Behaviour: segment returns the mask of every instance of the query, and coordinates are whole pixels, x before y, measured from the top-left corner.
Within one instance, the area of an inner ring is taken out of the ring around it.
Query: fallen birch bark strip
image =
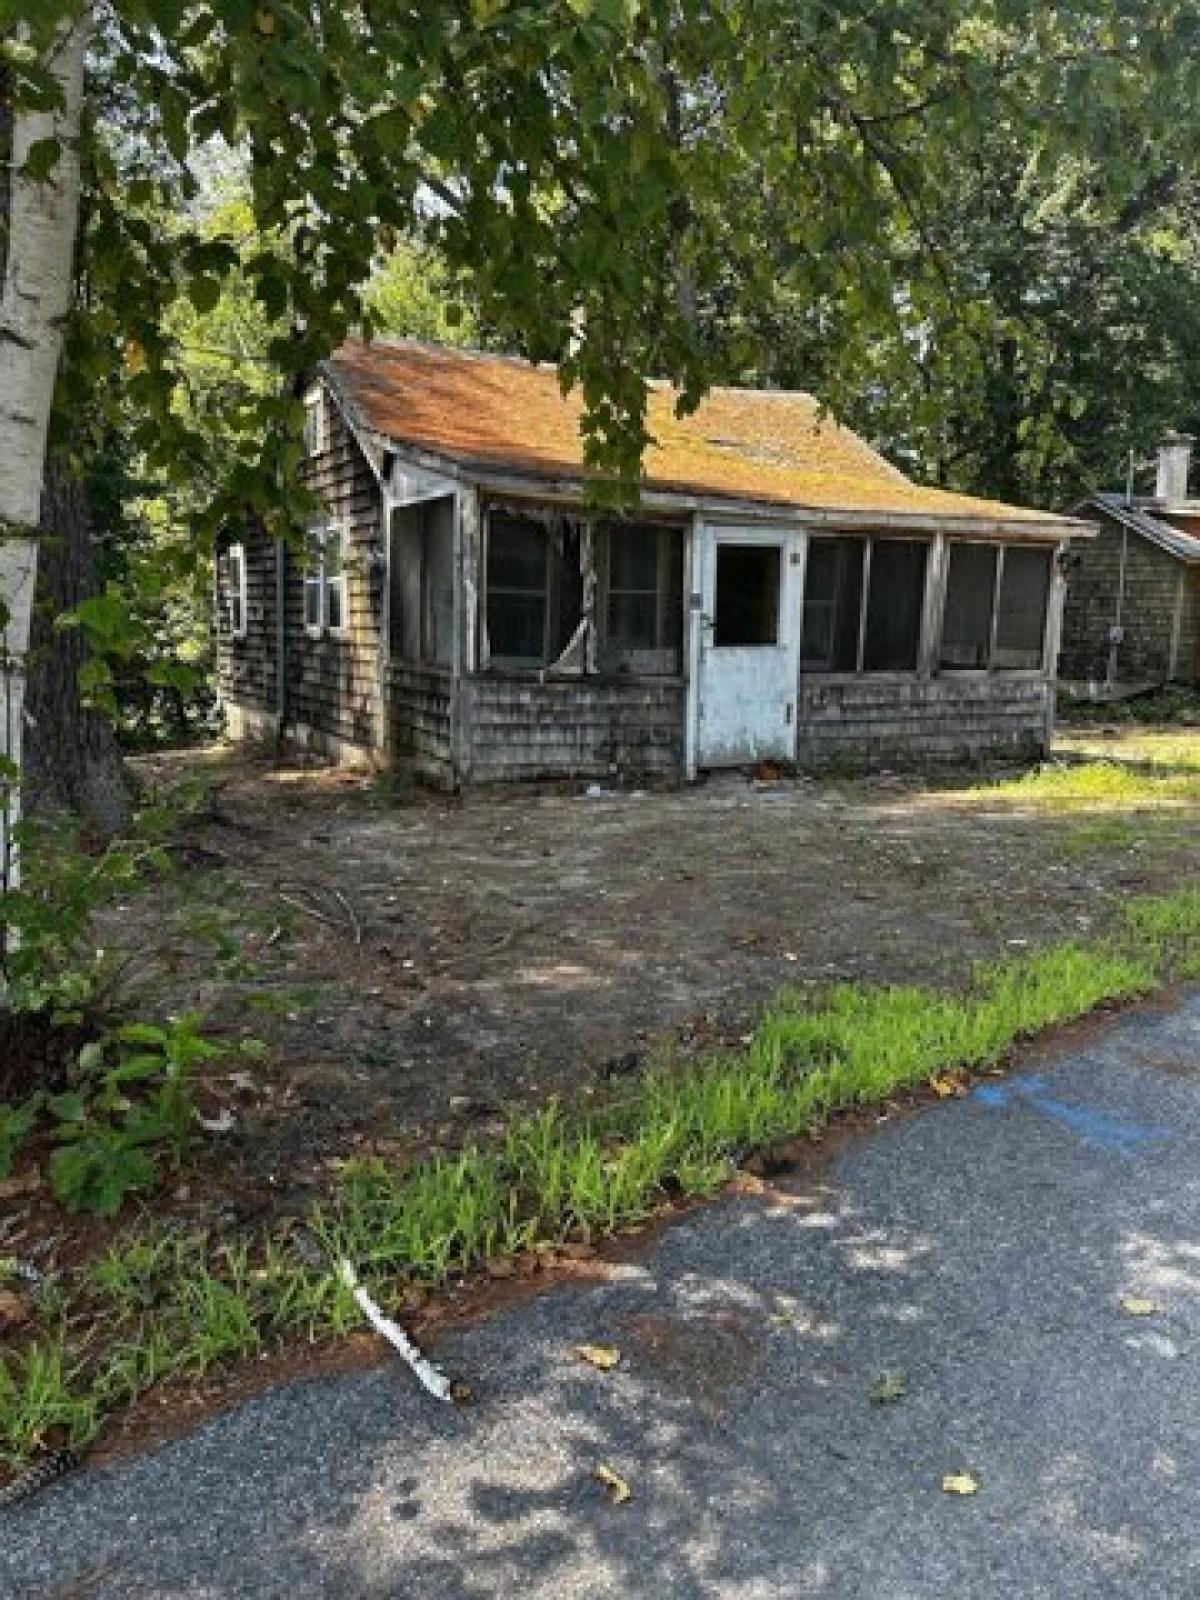
[[[455,1386],[440,1368],[427,1358],[404,1329],[386,1315],[359,1282],[356,1272],[348,1260],[342,1259],[339,1264],[340,1274],[362,1312],[375,1331],[388,1341],[409,1366],[423,1387],[437,1399],[452,1403],[456,1400]]]

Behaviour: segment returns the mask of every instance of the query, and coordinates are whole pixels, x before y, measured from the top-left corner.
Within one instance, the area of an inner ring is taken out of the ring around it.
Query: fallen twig
[[[332,892],[346,912],[352,928],[355,946],[361,946],[363,935],[362,926],[349,900],[341,890],[333,887]]]
[[[278,899],[291,907],[331,928],[335,928],[339,925],[334,919],[317,910],[311,906],[289,895],[278,888],[275,892]]]
[[[348,1260],[342,1259],[339,1264],[340,1275],[371,1326],[392,1345],[409,1366],[425,1389],[436,1398],[453,1403],[457,1397],[455,1385],[438,1366],[427,1358],[403,1328],[385,1315],[377,1304],[359,1282],[356,1272]]]

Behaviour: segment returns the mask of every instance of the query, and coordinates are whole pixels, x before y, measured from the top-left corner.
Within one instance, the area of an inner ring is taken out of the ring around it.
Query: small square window
[[[226,598],[230,636],[237,640],[245,637],[247,624],[247,573],[245,547],[241,543],[230,545],[226,558]]]
[[[717,548],[716,606],[714,641],[716,646],[770,646],[778,643],[779,602],[782,567],[782,551],[778,545],[743,545],[724,543]]]
[[[328,446],[325,434],[325,411],[324,394],[321,389],[305,399],[304,441],[305,453],[310,457],[320,454]]]
[[[339,632],[347,628],[347,585],[343,548],[343,531],[338,524],[311,526],[306,537],[306,560],[304,572],[304,625],[309,634],[318,635],[326,631]]]

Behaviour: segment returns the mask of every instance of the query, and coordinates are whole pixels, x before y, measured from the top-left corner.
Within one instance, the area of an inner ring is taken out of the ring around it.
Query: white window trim
[[[323,386],[318,386],[304,396],[305,415],[304,430],[305,457],[311,458],[322,454],[328,447],[328,425],[326,397]]]
[[[247,637],[248,613],[248,579],[245,544],[238,541],[228,547],[226,558],[227,563],[226,594],[230,639],[243,640]],[[236,569],[237,581],[233,582]],[[235,616],[241,619],[235,623]]]
[[[348,607],[349,595],[347,564],[348,538],[346,524],[336,518],[310,525],[306,539],[318,543],[319,551],[314,560],[307,560],[304,568],[302,604],[305,634],[312,639],[323,638],[346,639],[351,633]],[[336,626],[330,625],[330,590],[335,585],[340,588],[342,622]],[[325,553],[330,539],[338,540],[340,557],[338,571],[331,575],[328,569]],[[315,586],[318,594],[317,620],[310,623],[308,613],[308,597],[310,589]]]

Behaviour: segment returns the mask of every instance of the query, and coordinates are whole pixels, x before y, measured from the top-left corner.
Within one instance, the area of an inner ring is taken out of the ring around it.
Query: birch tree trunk
[[[39,519],[49,420],[65,325],[72,298],[80,176],[78,144],[89,14],[84,6],[61,32],[50,65],[61,95],[61,105],[50,112],[12,108],[7,205],[8,234],[0,301],[0,764],[0,887],[15,887],[20,870],[12,833],[19,816],[26,664],[37,563],[36,531]],[[61,151],[49,177],[36,181],[25,172],[31,150],[44,141],[57,140]]]

